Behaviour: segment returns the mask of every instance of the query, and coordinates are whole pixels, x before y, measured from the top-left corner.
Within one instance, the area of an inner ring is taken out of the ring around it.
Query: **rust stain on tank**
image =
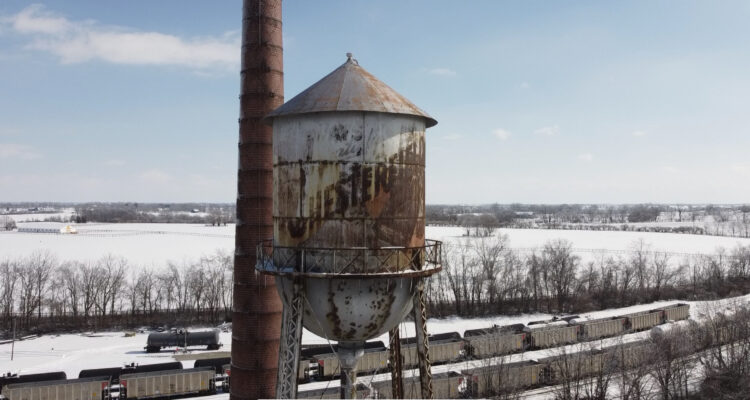
[[[339,315],[338,308],[335,303],[336,294],[335,293],[330,286],[333,284],[333,281],[329,281],[328,299],[329,311],[326,315],[327,320],[328,320],[333,328],[333,331],[335,335],[340,337],[342,333],[341,324],[341,320]]]

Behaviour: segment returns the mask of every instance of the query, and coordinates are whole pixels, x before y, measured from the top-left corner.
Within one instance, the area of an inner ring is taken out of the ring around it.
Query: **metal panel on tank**
[[[397,246],[412,247],[424,245],[424,137],[425,123],[423,117],[361,112],[334,112],[277,118],[274,122],[274,185],[276,192],[274,199],[274,238],[277,246],[320,248],[318,247],[358,247],[377,248]]]

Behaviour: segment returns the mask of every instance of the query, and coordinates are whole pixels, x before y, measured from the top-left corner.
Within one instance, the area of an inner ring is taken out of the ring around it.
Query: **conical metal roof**
[[[277,117],[291,115],[322,112],[351,111],[363,111],[420,116],[426,118],[426,127],[437,125],[437,121],[394,90],[361,67],[355,59],[348,52],[346,62],[326,76],[266,116],[267,122]]]

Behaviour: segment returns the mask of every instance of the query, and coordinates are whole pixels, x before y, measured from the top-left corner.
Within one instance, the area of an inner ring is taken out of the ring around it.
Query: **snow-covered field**
[[[104,255],[110,254],[124,256],[131,264],[162,266],[168,261],[180,262],[184,260],[193,260],[205,255],[211,255],[218,250],[231,254],[234,247],[234,225],[216,227],[197,224],[87,224],[75,225],[78,235],[11,232],[0,232],[0,259],[7,258],[23,257],[37,250],[46,250],[56,255],[62,260],[75,260],[88,261],[97,259]],[[37,223],[20,223],[19,227],[32,227],[41,225]]]
[[[718,248],[732,249],[738,245],[750,245],[750,239],[712,236],[661,233],[610,231],[556,230],[552,229],[498,229],[496,233],[508,236],[512,248],[528,249],[541,247],[548,241],[558,239],[564,239],[572,243],[572,248],[584,251],[594,250],[621,251],[629,251],[635,242],[642,240],[650,246],[650,251],[656,251],[687,254],[711,254]],[[468,238],[461,236],[466,230],[458,227],[431,227],[427,226],[426,237],[461,243]]]
[[[0,231],[0,259],[23,257],[37,250],[47,250],[56,255],[62,260],[93,260],[107,254],[122,255],[134,265],[163,266],[168,261],[180,262],[186,260],[191,260],[220,251],[231,253],[234,247],[234,225],[216,227],[197,224],[165,224],[128,223],[124,224],[77,224],[78,235],[11,232]],[[608,231],[587,231],[532,229],[499,229],[496,234],[508,235],[511,248],[526,250],[541,247],[547,242],[556,239],[564,239],[572,243],[572,247],[586,260],[601,251],[616,253],[629,250],[640,238],[650,246],[649,250],[683,254],[712,254],[718,248],[732,249],[738,245],[750,245],[750,239],[696,235]],[[463,237],[464,229],[456,227],[427,227],[426,237],[462,244],[475,239]],[[20,223],[18,227],[35,227],[40,223]]]

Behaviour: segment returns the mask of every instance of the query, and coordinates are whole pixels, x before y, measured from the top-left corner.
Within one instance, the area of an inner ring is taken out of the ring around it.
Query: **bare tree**
[[[637,343],[620,344],[612,348],[614,355],[616,370],[619,377],[619,391],[621,400],[644,400],[650,398],[651,388],[647,379],[650,369],[648,361],[650,357],[651,349],[651,343]]]
[[[49,281],[57,264],[56,258],[49,251],[38,251],[31,254],[27,261],[28,270],[30,279],[33,280],[33,286],[35,291],[34,296],[35,306],[39,318],[41,318],[43,297]]]
[[[480,297],[485,287],[488,297],[487,302],[490,307],[496,305],[499,300],[499,280],[501,272],[506,272],[502,267],[503,255],[507,251],[508,243],[507,235],[501,235],[477,240],[474,245],[475,255],[481,270],[481,277],[482,281],[479,285]]]
[[[619,262],[617,268],[616,273],[616,277],[618,280],[618,284],[621,296],[621,300],[620,305],[626,305],[631,303],[628,300],[628,296],[631,286],[635,280],[636,271],[633,267],[627,263],[623,262]]]
[[[453,295],[458,315],[465,315],[465,306],[470,296],[469,291],[472,270],[471,265],[471,260],[467,260],[470,256],[467,251],[468,247],[457,244],[447,244],[442,247],[443,254],[442,258],[443,262],[444,273],[448,280],[450,289]]]
[[[479,216],[477,223],[479,233],[478,236],[488,237],[492,236],[494,232],[497,228],[499,224],[496,216],[492,214],[483,214]]]
[[[106,316],[108,308],[113,314],[115,302],[122,288],[128,267],[126,258],[115,256],[110,254],[104,256],[98,260],[96,264],[97,271],[97,283],[99,287],[97,293],[96,302],[95,304],[101,316]]]
[[[569,241],[558,239],[546,243],[543,250],[544,261],[549,265],[549,273],[548,278],[554,291],[555,296],[557,300],[557,307],[560,312],[564,311],[571,295],[571,290],[575,281],[578,266],[579,258],[572,253],[572,245]]]
[[[65,300],[74,317],[79,316],[79,310],[81,297],[83,290],[83,284],[81,276],[81,270],[83,265],[79,262],[72,261],[74,262],[66,262],[61,265],[58,271],[58,281],[64,290],[65,296]]]
[[[652,247],[646,243],[643,238],[637,240],[631,245],[630,258],[630,263],[634,272],[638,291],[639,299],[640,301],[648,288],[649,278],[648,257]]]
[[[147,268],[141,268],[138,273],[132,289],[135,295],[136,304],[138,304],[138,308],[144,312],[153,313],[157,308],[158,293],[157,280],[153,271]]]
[[[590,370],[590,355],[583,345],[576,346],[561,346],[555,351],[556,355],[549,360],[549,371],[550,375],[548,379],[556,384],[554,392],[555,400],[579,400],[583,398],[584,394],[582,384],[587,374]]]
[[[99,270],[95,265],[89,264],[79,264],[79,268],[82,287],[83,312],[85,317],[89,317],[93,314],[94,308],[101,289],[99,278]]]
[[[552,312],[551,303],[549,300],[550,295],[549,286],[549,263],[546,262],[544,257],[535,252],[528,257],[526,261],[528,265],[528,283],[531,288],[532,296],[534,300],[534,310],[541,310],[541,306],[540,301],[545,300],[547,312]]]
[[[673,326],[669,331],[656,331],[651,335],[652,349],[650,361],[651,367],[651,375],[657,384],[662,400],[685,399],[689,396],[688,382],[694,368],[693,362],[687,357],[693,353],[693,339],[694,335],[685,328],[678,326]]]
[[[730,277],[736,278],[747,279],[750,275],[750,247],[738,246],[732,251],[730,270]]]
[[[0,309],[5,320],[9,321],[13,312],[15,311],[15,301],[17,297],[17,293],[19,276],[17,261],[6,259],[0,263]]]
[[[742,306],[735,304],[726,310],[707,310],[703,313],[708,316],[701,327],[702,344],[708,348],[701,353],[700,361],[703,368],[704,380],[701,385],[699,395],[705,398],[730,400],[739,399],[745,399],[750,391],[750,310]]]
[[[659,252],[658,253],[654,253],[652,263],[653,266],[652,271],[652,276],[654,299],[658,301],[661,297],[661,291],[663,287],[670,285],[675,276],[681,274],[682,268],[674,269],[670,268],[670,258],[667,253]]]

